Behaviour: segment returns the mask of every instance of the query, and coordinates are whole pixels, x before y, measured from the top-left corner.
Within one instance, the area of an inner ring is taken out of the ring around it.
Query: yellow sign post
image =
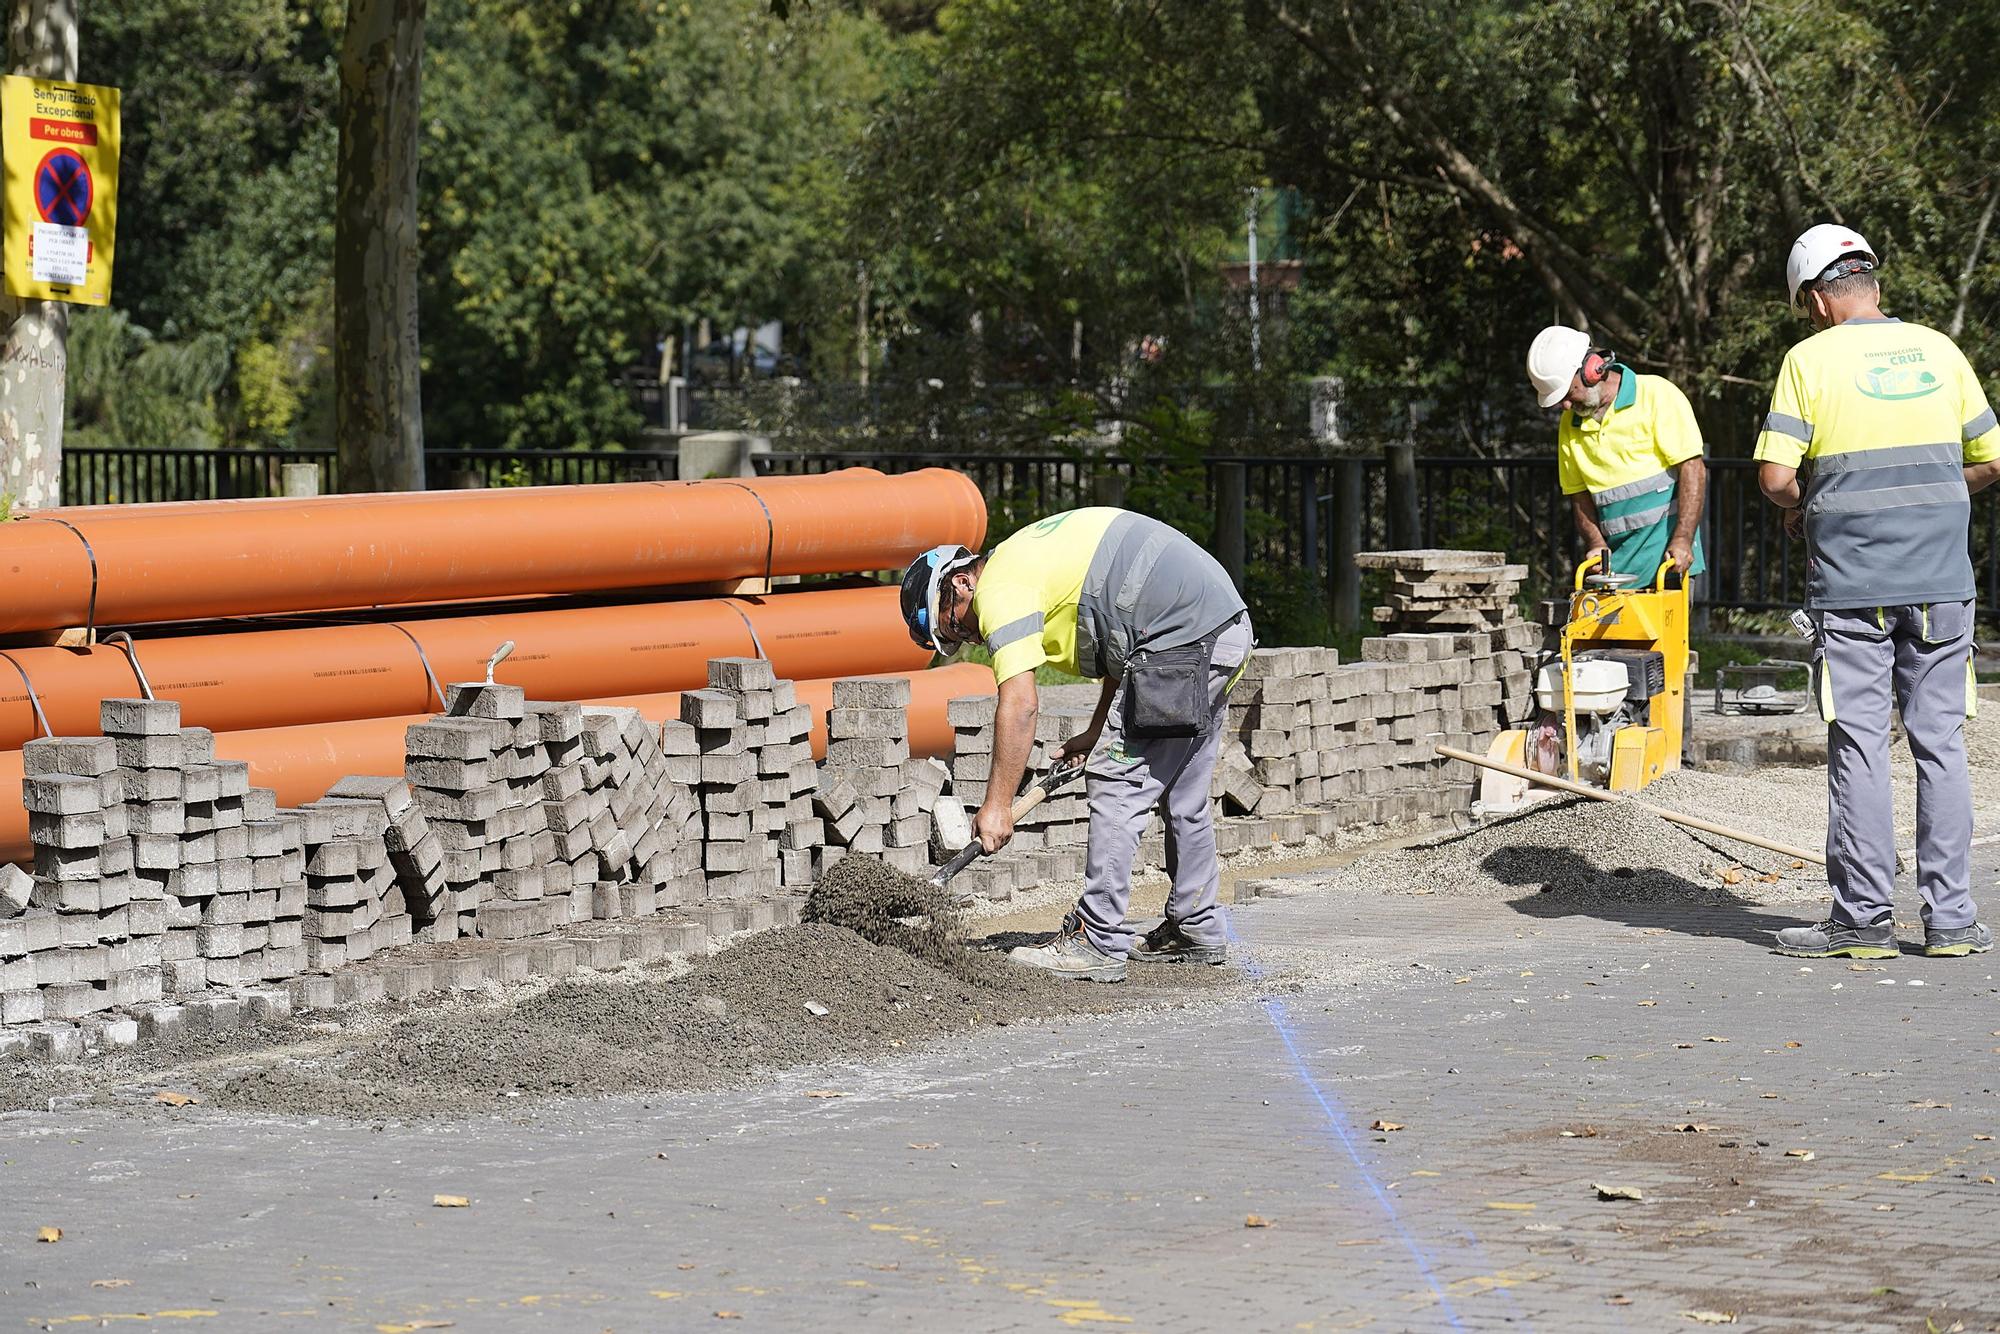
[[[115,233],[120,111],[118,88],[8,75],[0,80],[0,145],[4,145],[4,285],[8,295],[104,306],[109,303]]]

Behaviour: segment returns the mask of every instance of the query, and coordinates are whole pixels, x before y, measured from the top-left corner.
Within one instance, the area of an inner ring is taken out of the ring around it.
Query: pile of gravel
[[[960,923],[956,898],[949,891],[865,855],[849,855],[837,863],[814,886],[800,914],[806,923],[824,923],[846,927],[872,943],[898,949],[935,965],[961,972],[970,957],[957,939]]]
[[[1365,856],[1327,873],[1325,882],[1337,888],[1449,896],[1515,897],[1535,893],[1657,900],[1665,893],[1716,902],[1748,898],[1777,902],[1823,894],[1825,876],[1815,863],[1793,866],[1794,859],[1683,828],[1630,804],[1608,804],[1581,798],[1539,805],[1518,816],[1492,821],[1474,830]],[[1728,821],[1729,817],[1691,809],[1685,800],[1673,808]],[[1667,804],[1658,784],[1646,796]],[[1802,842],[1800,831],[1792,830],[1790,839]]]

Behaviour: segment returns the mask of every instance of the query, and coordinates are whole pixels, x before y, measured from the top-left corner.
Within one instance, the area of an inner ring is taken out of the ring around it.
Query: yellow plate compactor
[[[1650,586],[1641,585],[1637,576],[1593,572],[1600,559],[1593,555],[1577,567],[1567,623],[1561,629],[1559,651],[1538,664],[1533,680],[1535,710],[1528,726],[1503,732],[1489,748],[1488,758],[1617,792],[1634,792],[1679,767],[1683,743],[1690,595],[1669,561],[1662,564]],[[1482,769],[1477,814],[1504,814],[1556,793],[1503,773]],[[1680,586],[1667,587],[1671,575]]]

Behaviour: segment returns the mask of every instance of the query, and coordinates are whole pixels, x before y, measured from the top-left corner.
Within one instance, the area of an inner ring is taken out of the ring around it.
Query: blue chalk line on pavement
[[[1348,1130],[1348,1115],[1337,1105],[1339,1100],[1322,1089],[1299,1052],[1292,1030],[1288,1007],[1279,999],[1267,997],[1260,1002],[1267,1018],[1285,1048],[1295,1072],[1319,1106],[1327,1129],[1349,1158],[1439,1304],[1442,1314],[1454,1330],[1465,1328],[1435,1274],[1430,1256],[1402,1221],[1390,1197],[1367,1168]],[[1232,948],[1242,954],[1243,944],[1227,911],[1224,915],[1225,932]],[[1244,958],[1244,970],[1253,981],[1263,979],[1263,969],[1252,959]]]

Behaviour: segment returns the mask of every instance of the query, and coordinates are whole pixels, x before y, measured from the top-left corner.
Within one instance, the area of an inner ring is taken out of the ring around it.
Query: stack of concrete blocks
[[[212,735],[202,728],[178,729],[178,708],[169,702],[145,702],[161,730],[154,738],[161,746],[150,758],[179,766],[181,793],[180,869],[170,888],[178,907],[169,920],[182,929],[193,919],[196,953],[171,965],[175,992],[184,994],[207,987],[236,987],[266,979],[271,926],[278,917],[277,891],[255,889],[248,812],[250,789],[247,763],[215,761]],[[139,746],[139,738],[115,731],[106,701],[105,731],[124,746]],[[136,789],[147,779],[134,771],[130,784]]]
[[[1088,808],[1081,778],[1075,778],[1018,821],[1011,844],[998,855],[977,859],[952,883],[965,895],[1005,900],[1019,887],[1081,874],[1088,831]],[[947,719],[955,731],[949,795],[941,799],[970,814],[986,800],[993,751],[996,696],[958,698],[947,703]],[[1082,732],[1089,722],[1089,712],[1047,704],[1037,714],[1035,743],[1027,769],[1031,779],[1049,772],[1065,742]],[[933,858],[943,861],[963,847],[955,818],[934,820]],[[1140,864],[1156,864],[1161,854],[1160,836],[1156,827],[1141,840]]]
[[[745,748],[754,761],[757,804],[750,811],[752,837],[767,840],[770,846],[761,856],[776,855],[778,885],[765,888],[768,877],[760,872],[750,883],[740,882],[731,897],[762,896],[780,887],[795,893],[806,893],[815,878],[816,858],[825,841],[825,826],[812,804],[819,774],[811,750],[812,710],[797,700],[794,682],[776,679],[766,659],[726,658],[709,662],[709,688],[727,695],[734,701]]]
[[[13,932],[17,942],[0,950],[15,956],[0,966],[0,1010],[16,1023],[81,1019],[139,999],[159,999],[158,933],[137,948],[151,951],[150,996],[123,995],[134,987],[130,904],[133,880],[122,780],[107,743],[46,738],[24,748],[24,796],[34,854],[35,875]],[[21,898],[17,877],[9,901]]]
[[[757,750],[751,743],[753,736],[760,738],[776,707],[768,664],[753,660],[733,660],[755,665],[745,670],[710,672],[721,684],[681,693],[681,721],[695,728],[699,762],[698,799],[703,818],[705,894],[711,900],[750,898],[776,892],[780,878],[779,846],[765,811]]]
[[[586,791],[595,791],[604,805],[589,821],[590,846],[595,850],[598,878],[591,887],[588,913],[580,902],[572,906],[573,920],[649,917],[662,908],[699,900],[698,816],[691,788],[670,775],[685,758],[669,756],[662,732],[633,709],[617,708],[584,713]]]
[[[828,840],[852,852],[874,855],[896,868],[915,875],[929,867],[929,815],[919,795],[913,815],[897,816],[898,802],[917,775],[910,761],[907,715],[912,689],[905,677],[858,677],[835,680],[827,723],[827,755],[820,775],[821,809],[826,812],[845,806],[838,816],[829,816]],[[912,810],[912,801],[904,800],[903,809]]]
[[[1215,787],[1224,812],[1273,821],[1268,837],[1281,842],[1349,827],[1407,822],[1466,808],[1473,794],[1469,767],[1437,756],[1438,743],[1482,752],[1504,725],[1507,681],[1526,678],[1519,649],[1500,647],[1517,642],[1536,629],[1517,620],[1488,631],[1395,634],[1363,641],[1363,662],[1341,665],[1330,648],[1257,649],[1231,699]],[[1255,835],[1229,834],[1222,839],[1226,850]]]
[[[414,934],[405,896],[391,868],[386,840],[387,816],[380,802],[338,798],[280,813],[299,824],[306,871],[306,909],[302,926],[308,970],[326,972],[367,960],[379,951],[412,941]]]
[[[407,779],[401,777],[349,776],[336,783],[322,799],[310,804],[313,809],[335,810],[354,803],[379,809],[387,864],[415,934],[427,941],[457,938],[457,915],[444,874],[443,846]],[[366,821],[371,827],[378,822],[372,815]]]
[[[1373,620],[1390,632],[1489,631],[1498,629],[1515,616],[1515,601],[1527,572],[1525,565],[1508,565],[1502,552],[1428,549],[1358,553],[1354,561],[1360,569],[1385,571],[1389,577],[1388,604],[1373,608]]]

